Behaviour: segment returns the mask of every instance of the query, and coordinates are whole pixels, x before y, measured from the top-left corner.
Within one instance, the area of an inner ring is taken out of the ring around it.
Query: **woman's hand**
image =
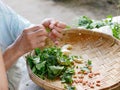
[[[6,69],[7,70],[14,64],[19,57],[28,52],[34,49],[39,47],[43,47],[45,45],[45,41],[48,35],[45,28],[41,25],[39,26],[35,26],[31,28],[26,28],[28,29],[23,30],[22,34],[19,36],[18,37],[14,43],[9,46],[6,50],[3,55],[4,60]]]
[[[62,36],[61,31],[62,33],[63,28],[64,30],[66,26],[67,25],[62,22],[60,22],[54,19],[48,18],[49,19],[45,19],[42,23],[43,25],[46,29],[50,29],[49,36],[55,43],[56,44],[58,44],[58,38],[61,38]]]
[[[17,49],[17,51],[18,51],[22,54],[24,54],[34,49],[39,47],[43,47],[45,45],[45,41],[47,37],[48,36],[45,28],[43,28],[45,27],[41,25],[39,26],[33,26],[35,27],[25,29],[22,33],[16,40],[14,43],[14,45]]]

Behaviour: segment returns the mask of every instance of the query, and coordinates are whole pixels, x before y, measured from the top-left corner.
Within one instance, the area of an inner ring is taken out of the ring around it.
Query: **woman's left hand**
[[[58,41],[58,39],[62,37],[62,33],[61,35],[62,30],[66,28],[66,24],[64,23],[51,18],[47,18],[49,19],[45,19],[42,23],[43,24],[45,28],[50,30],[49,35],[49,36],[55,44],[56,44],[60,43]]]

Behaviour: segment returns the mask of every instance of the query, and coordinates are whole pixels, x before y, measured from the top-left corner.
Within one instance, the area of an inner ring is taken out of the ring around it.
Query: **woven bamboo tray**
[[[94,90],[112,90],[120,87],[120,41],[111,36],[106,34],[93,31],[80,29],[69,29],[71,30],[67,30],[63,31],[63,36],[61,40],[60,41],[60,45],[58,46],[61,46],[65,44],[69,44],[73,45],[72,53],[75,55],[82,55],[84,58],[92,60],[93,66],[94,69],[100,72],[101,76],[101,80],[102,84],[99,88],[94,88]],[[28,70],[30,77],[32,80],[34,82],[39,86],[45,89],[46,90],[64,90],[63,86],[59,80],[51,81],[47,80],[43,80],[41,79],[31,72],[31,70],[28,64],[27,63]],[[47,42],[47,46],[53,45],[49,39]],[[78,88],[77,90],[82,90]],[[92,89],[87,89],[90,90]],[[118,90],[120,90],[119,88]]]

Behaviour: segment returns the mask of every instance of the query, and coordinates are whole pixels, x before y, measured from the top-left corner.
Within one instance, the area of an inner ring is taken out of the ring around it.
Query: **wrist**
[[[17,47],[18,46],[14,45],[14,43],[9,46],[7,48],[3,54],[4,61],[6,69],[7,70],[17,61],[20,56],[22,56],[22,53],[18,51]]]
[[[24,54],[19,48],[19,46],[14,43],[12,44],[8,47],[10,49],[11,53],[14,53],[12,54],[19,58],[21,56]]]

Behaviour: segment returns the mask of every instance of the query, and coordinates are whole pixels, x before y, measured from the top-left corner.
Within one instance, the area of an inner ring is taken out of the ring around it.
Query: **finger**
[[[57,23],[57,27],[64,29],[66,26],[66,24],[62,22],[58,22],[60,23]]]
[[[45,29],[43,25],[36,25],[38,26],[29,27],[31,28],[26,28],[24,31],[25,33],[34,32],[40,29]]]
[[[54,20],[52,20],[49,26],[50,30],[51,29],[55,28],[53,27],[57,25],[58,21]]]
[[[50,33],[49,35],[49,39],[50,37],[53,42],[56,41],[56,36],[54,34]]]
[[[62,36],[62,34],[57,31],[54,29],[53,29],[51,33],[55,36],[61,38]]]
[[[50,28],[51,23],[52,24],[55,24],[56,22],[56,20],[52,18],[46,18],[46,19],[42,21],[42,25],[46,27],[46,28]],[[52,26],[51,25],[51,27],[52,27]]]
[[[58,37],[57,39],[56,36],[55,36],[51,34],[50,37],[55,44],[56,45],[60,44],[59,43]]]
[[[45,29],[39,29],[41,30],[37,30],[37,31],[33,33],[37,35],[35,36],[39,36],[43,35],[47,36],[48,33],[47,32]]]
[[[32,32],[37,30],[41,28],[38,26],[34,26],[30,28],[27,28],[23,31],[26,33]]]
[[[42,21],[43,27],[44,25],[47,29],[48,28],[51,22],[51,20],[54,20],[51,18],[47,18]]]
[[[57,40],[54,41],[55,45],[59,45],[59,41]]]
[[[38,30],[34,31],[36,32],[31,32],[28,34],[32,37],[30,38],[34,37],[32,38],[36,37],[43,36],[48,36],[48,32],[47,34],[46,30],[40,29]]]
[[[54,29],[60,33],[61,33],[63,29],[56,26],[54,26]]]

